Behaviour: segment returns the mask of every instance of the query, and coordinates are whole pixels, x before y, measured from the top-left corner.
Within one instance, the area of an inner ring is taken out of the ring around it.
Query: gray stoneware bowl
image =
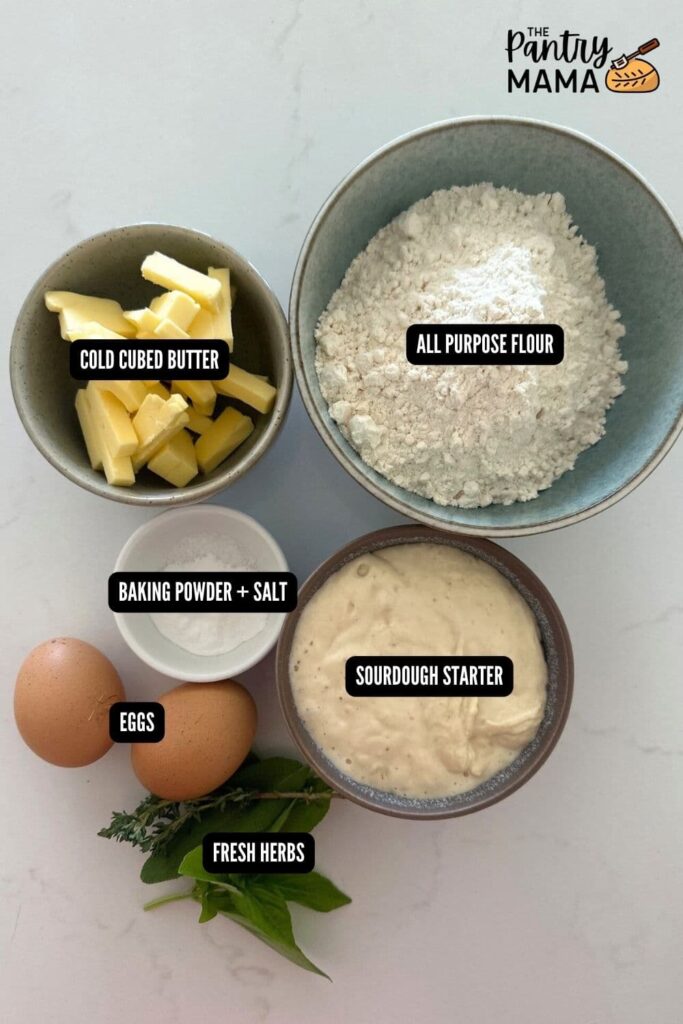
[[[291,396],[292,374],[288,325],[278,301],[258,271],[234,249],[198,231],[170,225],[138,224],[113,229],[83,240],[54,262],[40,277],[25,300],[15,326],[10,353],[10,375],[15,403],[27,433],[44,457],[67,478],[96,494],[125,503],[149,506],[176,506],[204,499],[224,489],[245,473],[266,451],[282,425]],[[90,467],[74,408],[74,396],[78,385],[69,375],[68,342],[61,339],[56,315],[46,310],[42,294],[49,289],[69,290],[118,299],[125,309],[145,306],[160,289],[142,279],[139,266],[146,255],[157,249],[203,272],[209,266],[228,266],[238,293],[233,316],[236,362],[247,370],[268,375],[279,391],[273,411],[266,416],[233,402],[255,419],[255,429],[247,441],[211,473],[198,476],[184,488],[177,489],[145,469],[131,488],[109,486],[104,476]]]
[[[542,122],[508,117],[472,117],[434,124],[397,139],[368,158],[340,183],[317,215],[302,248],[291,292],[290,315],[295,371],[307,411],[326,445],[349,473],[370,492],[401,513],[443,530],[460,530],[470,535],[511,536],[542,532],[578,522],[614,504],[644,480],[672,446],[683,425],[683,347],[680,336],[683,319],[683,249],[681,235],[663,203],[636,172],[603,147],[577,132]],[[441,506],[397,486],[366,465],[330,417],[315,371],[315,325],[352,261],[379,229],[408,207],[437,189],[482,182],[511,187],[527,193],[560,191],[582,235],[597,248],[599,266],[610,302],[621,311],[627,333],[621,349],[630,366],[624,380],[626,389],[608,413],[605,437],[579,457],[575,467],[532,501],[470,510]]]
[[[277,645],[276,670],[278,694],[282,710],[291,734],[305,759],[332,788],[366,808],[397,817],[419,819],[431,819],[460,816],[480,810],[508,796],[529,780],[547,759],[558,741],[568,717],[573,689],[573,656],[570,638],[560,610],[544,585],[528,567],[511,553],[490,541],[447,533],[416,525],[384,528],[356,539],[323,562],[300,588],[297,608],[287,616]],[[299,716],[292,691],[289,667],[292,643],[301,614],[308,602],[326,581],[346,563],[366,553],[406,543],[431,543],[455,547],[483,560],[502,573],[519,592],[537,618],[548,669],[547,702],[543,718],[535,736],[509,766],[467,793],[436,799],[416,799],[399,796],[359,783],[343,773],[316,744]]]

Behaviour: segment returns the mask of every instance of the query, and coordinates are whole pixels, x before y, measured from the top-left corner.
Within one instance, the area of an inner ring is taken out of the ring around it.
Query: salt
[[[160,633],[175,645],[191,654],[208,657],[226,654],[258,635],[266,626],[269,613],[261,612],[248,613],[196,612],[169,612],[165,613],[151,613],[150,618]],[[259,568],[245,549],[231,539],[222,539],[218,545],[214,541],[209,549],[205,539],[200,537],[189,537],[176,547],[174,560],[161,567],[165,572],[229,572],[254,571]]]

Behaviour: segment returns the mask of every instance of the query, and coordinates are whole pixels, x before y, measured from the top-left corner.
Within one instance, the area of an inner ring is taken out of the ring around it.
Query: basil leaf
[[[288,804],[283,800],[262,800],[257,803],[245,806],[236,805],[208,812],[199,819],[188,822],[161,851],[148,857],[141,871],[142,882],[153,884],[175,878],[182,859],[200,843],[204,835],[213,831],[239,832],[248,831],[269,831],[282,818],[275,830],[290,831],[310,831],[327,813],[329,801],[296,802],[286,815]],[[309,768],[294,759],[277,757],[256,761],[251,756],[228,782],[230,788],[254,789],[264,792],[298,792],[308,785],[316,791],[325,790],[325,784],[314,775]]]
[[[192,878],[197,881],[197,891],[201,893],[210,891],[212,885],[226,887],[228,891],[235,890],[241,876],[232,874],[209,872],[204,869],[202,855],[202,845],[198,845],[183,858],[178,870],[179,875]]]
[[[274,889],[287,901],[295,902],[301,905],[320,912],[328,912],[350,903],[351,899],[337,888],[329,879],[317,872],[313,871],[306,874],[297,875],[293,874],[273,874],[260,877],[261,884]]]
[[[281,813],[273,824],[269,827],[268,832],[275,833],[285,830],[285,826],[297,801],[293,799]]]
[[[217,810],[211,811],[199,819],[188,823],[163,850],[150,856],[143,865],[140,878],[144,883],[153,884],[175,878],[183,858],[192,850],[200,844],[204,835],[214,831],[239,832],[249,831],[258,832],[268,830],[287,807],[288,800],[262,800],[246,808],[237,805],[227,806],[224,811]]]
[[[201,910],[198,920],[199,923],[205,923],[217,916],[218,911],[212,902],[210,892],[205,892],[200,896]]]
[[[310,770],[294,759],[279,757],[274,757],[243,766],[229,780],[230,787],[240,787],[246,789],[256,789],[265,792],[277,790],[285,790],[283,782],[287,781],[287,786],[291,785],[290,777],[296,775],[303,772],[305,778],[310,774]],[[299,789],[305,783],[301,782],[292,788]]]
[[[308,958],[298,946],[293,935],[291,918],[286,902],[280,894],[259,884],[254,884],[246,891],[229,894],[229,900],[223,893],[213,901],[218,912],[239,924],[290,961],[305,969],[330,979],[329,977]]]
[[[330,798],[310,801],[299,800],[292,809],[282,830],[284,832],[310,832],[317,826],[327,813],[330,807]],[[309,786],[312,792],[321,793],[330,789],[323,780],[316,778]]]

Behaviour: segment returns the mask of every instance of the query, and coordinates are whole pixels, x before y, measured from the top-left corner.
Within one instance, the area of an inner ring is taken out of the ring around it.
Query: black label
[[[227,343],[221,340],[177,339],[74,340],[69,346],[70,373],[75,380],[217,380],[225,378],[229,371],[229,349]]]
[[[419,365],[558,365],[564,357],[564,331],[560,326],[553,324],[528,324],[524,325],[506,324],[414,324],[408,327],[406,334],[406,357],[411,364]]]
[[[132,742],[141,743],[156,743],[163,739],[165,734],[165,708],[157,702],[116,702],[109,708],[109,734],[113,742],[120,743]]]
[[[158,572],[116,572],[110,575],[108,585],[108,600],[110,609],[115,612],[258,612],[289,612],[297,607],[297,580],[293,573],[284,571],[232,572]]]
[[[346,692],[352,696],[392,697],[401,696],[477,696],[500,697],[509,696],[513,689],[513,664],[510,658],[502,656],[366,656],[349,658],[346,662],[345,675]]]
[[[308,833],[273,834],[238,832],[215,832],[204,835],[202,843],[202,856],[203,866],[206,871],[217,873],[253,873],[266,874],[275,873],[302,874],[310,872],[315,867],[315,848],[314,837]]]

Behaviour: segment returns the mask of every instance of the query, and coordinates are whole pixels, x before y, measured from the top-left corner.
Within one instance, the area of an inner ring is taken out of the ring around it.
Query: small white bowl
[[[258,570],[287,571],[288,567],[282,551],[271,535],[254,519],[238,511],[215,505],[202,505],[169,511],[156,517],[136,530],[123,547],[116,562],[115,571],[161,571],[174,559],[174,551],[179,543],[191,537],[199,536],[207,543],[212,535],[224,539],[227,535],[243,548]],[[243,672],[255,665],[272,649],[278,638],[284,619],[284,613],[268,613],[267,625],[257,635],[225,654],[206,656],[192,654],[177,646],[160,633],[147,612],[122,612],[114,614],[116,623],[124,639],[133,652],[152,668],[175,679],[191,682],[212,682],[228,678]]]

